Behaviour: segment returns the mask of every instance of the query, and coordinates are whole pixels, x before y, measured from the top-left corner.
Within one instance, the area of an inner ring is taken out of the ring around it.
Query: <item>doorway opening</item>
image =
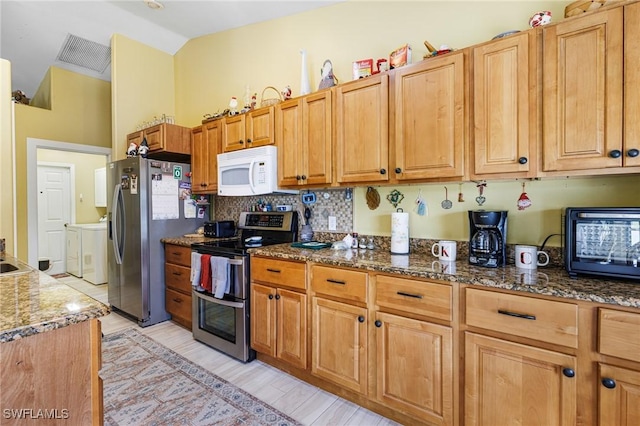
[[[50,160],[56,153],[65,157],[64,163],[70,163],[69,159],[74,157],[73,153],[96,155],[103,160],[102,164],[107,164],[111,159],[111,149],[86,145],[32,138],[27,138],[27,218],[28,264],[37,269],[40,250],[38,223],[39,219],[38,162],[39,157],[51,155],[47,161],[50,165]],[[82,163],[83,159],[75,162],[76,178],[91,182],[93,182],[94,175],[86,176],[86,171],[80,174],[78,162]],[[72,214],[72,221],[79,220],[76,207]],[[78,188],[74,187],[74,199],[78,200],[80,195]],[[88,222],[93,220],[88,218]]]

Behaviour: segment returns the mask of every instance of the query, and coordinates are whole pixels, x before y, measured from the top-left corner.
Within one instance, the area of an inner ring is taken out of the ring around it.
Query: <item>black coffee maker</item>
[[[470,235],[469,252],[469,263],[474,265],[486,267],[496,267],[506,265],[506,243],[507,221],[507,211],[493,211],[477,210],[475,211],[469,211]]]

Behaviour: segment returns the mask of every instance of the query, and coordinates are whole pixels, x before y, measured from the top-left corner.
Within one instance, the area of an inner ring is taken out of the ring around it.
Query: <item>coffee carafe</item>
[[[477,210],[475,211],[469,211],[470,233],[469,250],[469,263],[474,265],[488,267],[496,267],[506,265],[506,242],[507,220],[507,211],[493,211]]]

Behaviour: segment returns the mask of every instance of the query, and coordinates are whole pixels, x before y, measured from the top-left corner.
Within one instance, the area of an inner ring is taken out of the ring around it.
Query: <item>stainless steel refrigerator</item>
[[[195,232],[208,219],[208,212],[191,200],[190,180],[186,177],[190,171],[190,165],[136,157],[132,157],[110,163],[107,172],[108,198],[107,208],[108,220],[108,300],[112,307],[136,319],[139,325],[143,327],[167,320],[170,316],[165,309],[164,250],[161,238],[176,237]]]

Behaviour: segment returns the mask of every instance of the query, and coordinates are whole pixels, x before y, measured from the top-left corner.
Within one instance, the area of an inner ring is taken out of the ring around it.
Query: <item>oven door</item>
[[[245,362],[255,359],[255,352],[249,348],[249,309],[247,300],[238,300],[234,301],[218,299],[194,290],[192,299],[193,309],[192,331],[194,339],[198,340],[233,357]]]

